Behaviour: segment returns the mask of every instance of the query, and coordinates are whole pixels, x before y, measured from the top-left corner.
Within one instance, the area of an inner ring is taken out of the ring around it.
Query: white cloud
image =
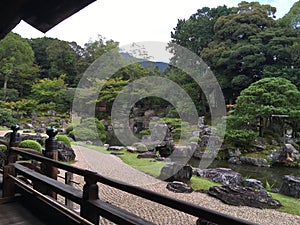
[[[142,0],[98,0],[64,21],[46,33],[45,36],[56,37],[62,40],[75,41],[81,45],[88,42],[91,38],[96,39],[99,34],[105,37],[120,42],[122,46],[133,42],[148,41],[157,41],[168,42],[170,39],[170,33],[176,25],[178,19],[188,18],[199,9],[205,6],[214,7],[221,5],[236,6],[242,0],[212,0],[208,1],[200,0],[154,0],[150,1]],[[45,35],[23,22],[22,21],[13,31],[20,34],[23,37],[30,38],[41,37]],[[278,16],[283,16],[290,8],[296,0],[287,2],[286,0],[263,0],[259,2],[270,4],[278,8],[279,13]]]

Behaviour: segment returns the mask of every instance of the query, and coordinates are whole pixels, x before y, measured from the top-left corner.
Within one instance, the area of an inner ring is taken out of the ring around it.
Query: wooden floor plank
[[[45,225],[47,224],[40,220],[32,214],[29,210],[25,209],[22,205],[17,202],[12,202],[4,204],[0,204],[0,224],[19,225]]]

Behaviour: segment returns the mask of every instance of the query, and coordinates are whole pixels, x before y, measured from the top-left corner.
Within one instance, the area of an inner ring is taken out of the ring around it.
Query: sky
[[[20,34],[23,38],[52,37],[67,41],[73,41],[82,46],[90,41],[97,40],[99,34],[107,40],[111,39],[120,42],[120,46],[128,45],[134,42],[156,41],[163,42],[169,42],[171,38],[171,32],[176,27],[178,19],[187,19],[199,9],[206,6],[211,8],[222,5],[235,6],[243,0],[150,0],[98,0],[72,16],[68,18],[46,33],[40,32],[23,21],[14,28],[13,32]],[[265,4],[269,4],[277,8],[276,16],[279,18],[285,15],[297,0],[255,0]]]

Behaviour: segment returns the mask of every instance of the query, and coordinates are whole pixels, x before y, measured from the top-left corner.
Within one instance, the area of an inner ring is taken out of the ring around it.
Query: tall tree
[[[4,39],[0,41],[0,73],[2,77],[3,85],[3,97],[2,95],[3,100],[6,100],[7,89],[9,86],[18,89],[18,90],[22,96],[24,89],[28,84],[28,80],[32,80],[32,76],[34,73],[33,61],[34,59],[34,53],[31,47],[26,40],[22,38],[17,34],[10,32]],[[8,83],[11,79],[14,83],[12,84]]]
[[[264,78],[252,84],[247,88],[243,90],[237,99],[235,107],[228,124],[231,129],[243,129],[256,130],[259,119],[261,127],[271,129],[275,132],[279,130],[274,129],[274,122],[283,124],[280,116],[288,116],[287,121],[291,121],[295,125],[299,124],[300,120],[299,116],[300,114],[300,93],[295,86],[289,80],[282,78]],[[293,127],[294,131],[300,127]]]
[[[218,18],[222,16],[226,16],[234,12],[234,8],[229,8],[228,9],[226,5],[215,8],[204,7],[198,10],[195,14],[191,15],[188,20],[183,19],[179,19],[177,25],[171,33],[171,39],[172,37],[171,43],[174,43],[183,47],[185,47],[199,55],[203,48],[207,47],[208,43],[212,41],[214,37],[214,25]]]

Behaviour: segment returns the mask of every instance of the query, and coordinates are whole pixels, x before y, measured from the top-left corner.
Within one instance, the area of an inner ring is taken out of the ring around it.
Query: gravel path
[[[231,206],[222,203],[222,202],[203,193],[195,192],[188,194],[180,194],[171,192],[166,189],[166,183],[136,170],[122,162],[119,158],[113,155],[104,154],[87,148],[77,146],[73,146],[76,154],[76,162],[75,166],[91,170],[96,171],[100,174],[124,181],[133,185],[141,186],[148,189],[170,196],[206,207],[217,211],[264,225],[300,225],[300,216],[297,216],[279,212],[274,210]],[[197,218],[169,208],[115,189],[105,185],[99,184],[99,191],[100,199],[104,200],[123,208],[140,216],[157,224],[166,225],[164,224],[181,225],[195,225]],[[105,220],[101,220],[101,224],[113,224]],[[84,182],[77,177],[78,181],[82,184]]]

